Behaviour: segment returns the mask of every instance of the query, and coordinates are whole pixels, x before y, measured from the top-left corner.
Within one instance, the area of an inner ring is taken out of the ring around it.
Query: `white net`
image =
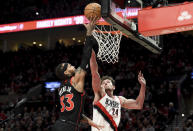
[[[118,62],[118,57],[120,45],[120,43],[122,36],[122,32],[119,31],[111,25],[107,26],[103,25],[101,26],[96,26],[96,27],[92,34],[95,38],[98,44],[98,51],[97,56],[101,61],[105,61],[109,63],[114,63]]]

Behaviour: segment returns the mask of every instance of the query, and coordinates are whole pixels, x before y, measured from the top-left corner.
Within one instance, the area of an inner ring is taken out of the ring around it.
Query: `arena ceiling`
[[[4,43],[8,42],[7,43],[8,45],[8,49],[16,51],[21,45],[25,47],[32,46],[34,42],[38,45],[41,44],[42,44],[42,48],[46,48],[48,45],[48,41],[50,41],[51,46],[54,46],[57,41],[60,41],[61,43],[65,43],[66,46],[74,44],[82,44],[84,40],[85,31],[82,27],[82,26],[79,25],[77,26],[63,27],[46,29],[38,30],[27,31],[11,33],[4,34],[0,34],[0,50],[6,49],[5,48]],[[185,35],[188,34],[193,35],[193,31],[189,31],[187,32],[186,32],[181,33]],[[177,0],[174,2],[180,2],[178,3],[186,2],[183,0]]]

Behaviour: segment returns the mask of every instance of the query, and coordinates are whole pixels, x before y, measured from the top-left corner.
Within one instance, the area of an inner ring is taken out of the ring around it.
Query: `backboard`
[[[126,35],[131,39],[135,41],[146,48],[152,52],[156,54],[160,54],[162,50],[162,43],[161,36],[156,36],[146,37],[139,33],[138,30],[138,25],[137,16],[138,10],[140,10],[143,8],[144,4],[142,0],[101,0],[101,14],[104,20],[122,32]],[[119,13],[116,12],[121,12],[121,14]],[[131,14],[133,13],[134,15]]]

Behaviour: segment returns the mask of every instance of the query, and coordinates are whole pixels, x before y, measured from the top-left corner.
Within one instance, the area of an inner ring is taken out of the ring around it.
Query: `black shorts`
[[[53,126],[52,129],[52,131],[78,131],[77,127],[74,125],[70,124],[67,122],[65,122],[61,120],[57,120]]]

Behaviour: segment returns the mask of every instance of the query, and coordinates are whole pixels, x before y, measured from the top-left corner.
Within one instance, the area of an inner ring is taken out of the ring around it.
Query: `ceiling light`
[[[76,40],[75,36],[74,38],[73,36],[72,40]]]
[[[36,12],[36,15],[39,15],[39,12]]]

